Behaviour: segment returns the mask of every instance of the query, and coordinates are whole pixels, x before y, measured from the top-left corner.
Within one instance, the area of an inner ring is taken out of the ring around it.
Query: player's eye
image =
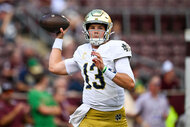
[[[99,26],[98,29],[104,30],[104,27],[103,26]]]
[[[90,26],[89,29],[95,29],[95,27],[94,26]]]

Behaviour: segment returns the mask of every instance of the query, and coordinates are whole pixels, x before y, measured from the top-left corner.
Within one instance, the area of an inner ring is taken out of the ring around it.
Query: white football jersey
[[[81,71],[81,73],[84,79],[83,101],[83,103],[90,105],[92,108],[97,110],[104,111],[112,111],[121,109],[124,103],[124,89],[119,86],[116,84],[111,80],[104,75],[95,65],[91,60],[95,57],[91,55],[92,50],[93,50],[91,45],[92,44],[88,43],[82,45],[78,47],[74,54],[73,58],[77,63]],[[129,46],[126,42],[118,40],[110,40],[110,41],[104,44],[100,45],[96,52],[100,53],[103,59],[104,65],[105,65],[115,70],[114,65],[114,60],[119,59],[125,57],[131,57],[131,50]]]

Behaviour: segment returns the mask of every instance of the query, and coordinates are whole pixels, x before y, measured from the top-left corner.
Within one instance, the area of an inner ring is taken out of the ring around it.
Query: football
[[[60,28],[63,28],[63,30],[67,29],[69,27],[70,23],[68,19],[63,15],[54,14],[50,13],[52,14],[47,14],[42,16],[39,21],[41,27],[48,31],[49,32],[54,33],[58,33],[60,32]]]

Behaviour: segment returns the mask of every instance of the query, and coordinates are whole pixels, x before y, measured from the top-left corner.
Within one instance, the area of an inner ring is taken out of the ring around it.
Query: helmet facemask
[[[105,39],[103,34],[106,32],[103,30],[88,30],[89,36],[89,41],[92,45],[97,46],[105,42]],[[94,33],[97,32],[99,33],[97,35],[93,35],[92,33],[96,34]],[[97,37],[94,37],[95,36]]]

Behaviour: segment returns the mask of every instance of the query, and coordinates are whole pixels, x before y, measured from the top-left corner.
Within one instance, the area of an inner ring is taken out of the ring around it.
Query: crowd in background
[[[71,76],[60,76],[54,75],[48,71],[48,57],[51,46],[35,44],[36,37],[29,32],[28,28],[14,18],[15,6],[17,3],[13,0],[2,0],[0,4],[0,84],[0,126],[13,127],[18,126],[16,127],[49,126],[69,127],[72,126],[68,123],[69,117],[81,103],[83,84],[83,80],[79,72]],[[136,127],[140,126],[145,127],[165,127],[163,126],[170,127],[180,124],[178,127],[182,127],[183,122],[181,124],[178,117],[183,116],[184,111],[184,107],[176,104],[179,100],[174,100],[172,94],[177,90],[181,90],[182,86],[180,77],[176,74],[174,65],[171,61],[166,59],[158,69],[146,77],[142,71],[142,67],[146,73],[150,68],[132,60],[131,64],[136,81],[136,85],[134,91],[126,91],[126,103],[125,107],[128,120],[129,127]],[[82,32],[82,24],[83,16],[75,11],[78,7],[77,2],[64,0],[55,0],[35,1],[31,0],[31,4],[37,8],[39,8],[43,11],[51,11],[58,13],[64,12],[70,20],[70,27],[68,33],[64,38],[63,49],[63,59],[72,57],[74,51],[80,44],[85,42]],[[112,39],[121,39],[124,35],[120,24],[116,20],[113,30],[116,33],[112,35]],[[19,3],[24,3],[24,1],[19,0]],[[44,116],[48,117],[45,121]],[[45,100],[41,100],[41,98],[46,98]],[[50,37],[55,35],[49,34]],[[183,98],[180,102],[184,102]],[[31,46],[29,42],[33,43]]]

